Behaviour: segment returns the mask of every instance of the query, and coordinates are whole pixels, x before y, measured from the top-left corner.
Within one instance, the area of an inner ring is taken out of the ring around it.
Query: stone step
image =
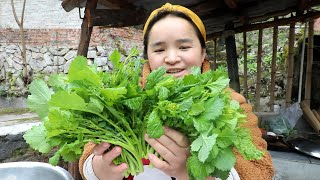
[[[21,114],[8,114],[0,115],[0,136],[12,135],[16,135],[24,132],[31,128],[32,126],[40,124],[40,123],[39,119],[37,115],[33,113],[25,113]]]
[[[24,113],[22,114],[6,114],[0,115],[0,126],[2,126],[1,122],[2,123],[7,122],[15,120],[25,120],[34,119],[38,119],[38,118],[37,114],[33,113]]]

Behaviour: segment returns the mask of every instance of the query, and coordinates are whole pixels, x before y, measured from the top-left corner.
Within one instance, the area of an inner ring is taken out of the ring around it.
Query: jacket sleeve
[[[84,146],[84,148],[81,158],[79,160],[79,171],[83,179],[84,180],[86,180],[84,176],[83,169],[84,164],[87,158],[92,154],[93,150],[93,149],[95,145],[95,144],[90,142],[88,143]]]
[[[247,115],[247,122],[243,126],[249,129],[252,136],[253,141],[259,150],[265,151],[264,156],[259,160],[255,160],[249,161],[244,159],[236,149],[234,150],[236,157],[236,161],[235,168],[239,175],[241,180],[271,180],[274,175],[274,169],[271,157],[267,150],[267,143],[262,137],[261,131],[258,127],[258,119],[256,115],[252,111],[252,106],[247,103],[244,97],[240,94],[236,92],[229,89],[231,92],[231,97],[236,100],[240,103],[240,107],[244,110]]]

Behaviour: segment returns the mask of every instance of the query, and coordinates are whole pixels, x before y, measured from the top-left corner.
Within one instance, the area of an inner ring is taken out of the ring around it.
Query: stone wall
[[[27,59],[27,67],[30,75],[34,78],[39,76],[44,77],[48,74],[57,73],[67,73],[71,62],[77,54],[77,47],[79,42],[80,30],[72,29],[26,29]],[[123,54],[127,54],[132,47],[135,46],[142,50],[142,31],[135,28],[104,28],[96,27],[93,31],[87,58],[89,58],[91,63],[96,63],[102,70],[108,70],[111,65],[107,58],[114,49],[119,49]],[[9,95],[20,96],[26,94],[26,88],[22,80],[22,68],[21,51],[19,45],[19,35],[18,30],[10,29],[2,29],[0,39],[0,95]]]

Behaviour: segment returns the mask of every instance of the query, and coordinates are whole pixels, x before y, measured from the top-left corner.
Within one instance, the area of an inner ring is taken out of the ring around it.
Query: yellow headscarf
[[[180,12],[191,18],[191,19],[195,25],[196,25],[204,39],[205,42],[206,40],[206,34],[205,27],[202,21],[201,20],[194,12],[187,8],[179,5],[173,5],[169,3],[166,3],[166,4],[159,8],[154,10],[150,15],[146,22],[144,26],[143,32],[143,36],[145,36],[145,34],[151,20],[160,12],[167,11],[171,12],[175,11]]]

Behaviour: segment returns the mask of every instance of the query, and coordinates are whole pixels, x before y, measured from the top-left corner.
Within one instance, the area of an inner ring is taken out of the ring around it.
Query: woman
[[[143,32],[144,40],[144,54],[146,59],[148,59],[148,63],[143,66],[142,87],[146,82],[146,77],[151,71],[163,66],[167,68],[167,73],[177,77],[181,77],[190,73],[191,67],[195,66],[202,67],[203,72],[210,69],[209,63],[205,59],[206,54],[205,49],[206,32],[203,24],[199,17],[190,10],[184,7],[167,3],[160,8],[153,11],[146,22]],[[149,169],[145,166],[145,172],[134,179],[157,179],[161,180],[170,179],[174,177],[179,180],[185,180],[189,179],[186,167],[186,161],[188,157],[189,149],[189,144],[187,138],[180,133],[167,127],[165,127],[165,134],[158,139],[150,139],[146,133],[145,139],[164,159],[163,161],[153,154],[148,155],[150,163],[154,165],[155,169]],[[85,148],[79,164],[81,174],[88,179],[95,179],[118,180],[123,179],[122,173],[129,167],[125,163],[118,165],[113,164],[112,160],[121,154],[121,147],[116,147],[109,149],[110,143],[102,143],[99,145],[91,144],[87,144]],[[274,172],[270,155],[266,152],[264,156],[261,160],[253,161],[245,161],[235,149],[237,159],[235,167],[231,172],[229,179],[246,179],[263,180],[272,178]],[[246,125],[251,131],[255,145],[262,150],[266,150],[266,142],[261,138],[261,134],[257,126],[257,118],[252,112],[251,106],[247,104],[244,98],[240,94],[233,92],[232,97],[240,102],[242,108],[248,113],[248,121]]]

